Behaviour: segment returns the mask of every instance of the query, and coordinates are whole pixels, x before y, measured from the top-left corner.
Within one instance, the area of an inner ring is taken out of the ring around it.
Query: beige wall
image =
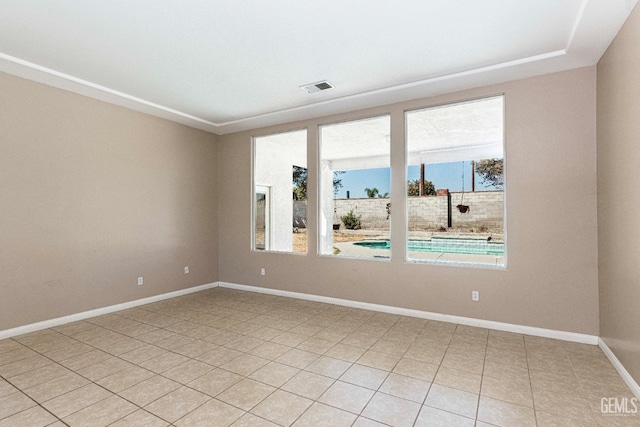
[[[219,279],[224,281],[429,311],[595,335],[599,334],[597,267],[596,173],[596,69],[591,67],[364,111],[219,137],[219,176],[222,183],[219,195]],[[391,227],[396,231],[392,237],[393,261],[343,259],[316,256],[317,238],[310,232],[309,255],[251,252],[251,136],[308,126],[309,132],[309,230],[317,229],[317,134],[316,125],[383,113],[392,114],[392,201],[394,208]],[[404,263],[402,244],[405,232],[405,214],[401,197],[404,180],[404,127],[402,119],[404,110],[502,93],[506,95],[506,188],[508,251],[508,269],[502,270]],[[482,300],[475,304],[470,298],[471,290],[480,290]],[[267,276],[259,276],[259,267],[266,267]]]
[[[0,256],[0,330],[220,280],[469,317],[597,335],[599,331],[596,222],[595,67],[586,68],[368,110],[218,137],[173,123],[0,73]],[[315,256],[316,236],[311,232],[309,255],[251,252],[251,214],[251,136],[304,127],[309,128],[310,201],[309,230],[317,229],[316,199],[317,125],[386,113],[392,114],[393,195],[403,194],[403,111],[500,93],[506,94],[506,133],[508,268],[504,270],[404,263],[402,244],[406,222],[400,197],[394,201],[394,245],[392,262]],[[471,303],[470,290],[481,291],[481,302]],[[146,283],[139,288],[134,282],[142,274]],[[182,275],[185,264],[191,267],[191,275]],[[259,267],[267,267],[267,276],[259,276]]]
[[[601,336],[636,381],[640,383],[640,199],[640,86],[640,8],[636,7],[597,66],[597,88],[598,104],[597,111],[598,201],[600,313]]]
[[[217,280],[217,253],[216,136],[204,132],[9,75],[0,75],[0,330],[181,289]],[[137,276],[144,276],[145,284],[139,287],[136,283]],[[190,265],[191,273],[185,276],[182,269]]]

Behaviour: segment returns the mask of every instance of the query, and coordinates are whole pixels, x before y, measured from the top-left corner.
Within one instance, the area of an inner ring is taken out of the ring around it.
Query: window
[[[504,265],[504,141],[503,96],[498,96],[473,101],[408,112],[406,116],[407,142],[407,223],[408,227],[407,256],[409,260]]]
[[[321,254],[342,256],[390,258],[389,234],[390,152],[390,116],[383,116],[374,118],[330,125],[320,126],[320,217],[320,231],[319,242]]]
[[[504,96],[494,97],[407,112],[405,116],[406,136],[406,199],[407,227],[406,260],[418,262],[462,263],[504,266],[506,253],[504,188],[505,182],[504,139]],[[390,116],[385,116],[327,125],[319,126],[318,203],[318,250],[321,255],[387,259],[391,256],[390,233],[391,205],[390,142]],[[254,138],[253,213],[253,250],[307,253],[307,131],[301,130]]]
[[[259,250],[307,253],[306,224],[306,195],[307,135],[306,130],[302,130],[254,138],[253,250]],[[300,192],[302,186],[305,192]]]

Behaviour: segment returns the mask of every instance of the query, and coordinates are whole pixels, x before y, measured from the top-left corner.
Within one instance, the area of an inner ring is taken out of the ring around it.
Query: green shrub
[[[360,229],[361,227],[361,219],[362,215],[355,215],[352,208],[347,215],[341,216],[341,220],[347,229],[356,230]]]

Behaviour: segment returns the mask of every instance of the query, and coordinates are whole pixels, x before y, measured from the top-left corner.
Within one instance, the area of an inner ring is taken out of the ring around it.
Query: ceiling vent
[[[308,93],[313,93],[333,88],[334,86],[329,83],[330,82],[325,81],[322,81],[318,82],[306,85],[300,86],[301,89]]]

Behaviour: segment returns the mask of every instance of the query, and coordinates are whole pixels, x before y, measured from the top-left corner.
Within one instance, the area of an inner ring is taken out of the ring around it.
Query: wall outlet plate
[[[138,286],[143,285],[143,277],[141,276],[142,277],[138,277],[137,282],[137,284],[140,285]]]
[[[260,274],[261,276],[265,276],[266,274],[266,270],[263,266],[260,270]]]
[[[472,301],[479,301],[479,291],[472,291]]]
[[[187,273],[188,275],[190,271],[189,270],[189,266],[185,266],[184,268],[184,272],[185,276]]]

